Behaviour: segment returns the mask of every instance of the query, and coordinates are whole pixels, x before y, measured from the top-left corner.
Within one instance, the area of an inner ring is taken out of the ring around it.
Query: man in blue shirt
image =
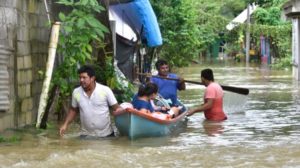
[[[156,76],[152,76],[150,79],[150,81],[154,83],[158,86],[159,90],[159,94],[165,99],[169,99],[172,101],[171,106],[176,106],[180,105],[180,104],[177,99],[177,90],[185,90],[185,83],[183,78],[181,78],[175,74],[169,72],[169,66],[167,62],[167,61],[161,59],[157,61],[155,65],[157,70],[158,70],[158,75]],[[169,80],[166,78],[179,79],[177,80]]]

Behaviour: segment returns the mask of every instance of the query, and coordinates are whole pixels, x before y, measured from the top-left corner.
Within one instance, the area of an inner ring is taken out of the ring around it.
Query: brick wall
[[[7,67],[9,78],[9,92],[10,110],[0,113],[0,131],[6,128],[20,127],[29,124],[33,124],[36,120],[37,112],[42,85],[43,80],[38,71],[45,71],[46,59],[47,61],[48,44],[50,32],[50,28],[47,24],[47,18],[44,1],[38,0],[0,0],[0,45],[6,47],[11,53],[9,56],[9,63]]]

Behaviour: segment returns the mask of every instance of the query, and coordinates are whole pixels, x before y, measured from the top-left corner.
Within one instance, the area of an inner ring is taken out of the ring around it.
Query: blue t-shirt
[[[154,112],[154,108],[153,108],[151,103],[147,101],[141,100],[137,97],[133,98],[132,104],[134,108],[138,109],[136,110],[146,109],[150,111],[150,112]]]
[[[174,105],[178,105],[177,98],[177,89],[179,89],[180,85],[179,81],[164,79],[160,78],[156,78],[154,75],[150,80],[152,81],[150,82],[157,84],[159,91],[158,91],[161,96],[165,99],[171,99],[172,103],[171,105],[174,106]],[[170,78],[178,79],[178,76],[176,74],[170,73],[169,73],[167,77]]]

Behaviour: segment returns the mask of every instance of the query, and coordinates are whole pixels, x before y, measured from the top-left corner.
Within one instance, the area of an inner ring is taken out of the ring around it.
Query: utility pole
[[[247,8],[247,18],[246,33],[246,63],[249,63],[249,59],[250,43],[250,3],[248,3]]]

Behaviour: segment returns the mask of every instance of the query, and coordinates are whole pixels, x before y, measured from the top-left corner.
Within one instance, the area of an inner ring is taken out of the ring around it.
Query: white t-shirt
[[[108,107],[118,103],[112,91],[109,87],[96,83],[95,89],[89,98],[81,86],[75,89],[74,90],[72,96],[72,107],[75,108],[79,107],[81,124],[82,135],[87,135],[91,136],[104,137],[110,135],[113,131],[111,124],[110,113]]]

